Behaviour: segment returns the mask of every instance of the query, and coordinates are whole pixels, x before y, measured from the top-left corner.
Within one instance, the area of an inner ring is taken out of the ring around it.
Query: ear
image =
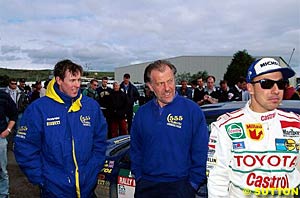
[[[254,94],[254,85],[250,83],[247,83],[247,89],[250,95]]]
[[[62,84],[62,81],[60,77],[56,76],[55,79],[55,80],[59,86],[60,85]]]
[[[152,92],[154,91],[152,86],[151,83],[148,82],[146,83],[148,87],[149,87]]]

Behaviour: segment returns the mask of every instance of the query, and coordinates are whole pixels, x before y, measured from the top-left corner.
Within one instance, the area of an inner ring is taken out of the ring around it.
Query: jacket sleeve
[[[30,182],[34,184],[43,184],[42,173],[42,163],[40,154],[41,148],[41,133],[43,125],[41,116],[38,112],[34,105],[30,105],[25,111],[20,122],[20,126],[14,139],[15,144],[14,145],[14,152],[16,160],[19,165],[21,169],[27,177]]]
[[[140,180],[142,176],[142,138],[139,129],[138,124],[139,126],[138,118],[139,116],[138,111],[134,118],[132,126],[130,136],[131,134],[130,147],[131,166],[131,171],[133,172],[136,181]]]
[[[106,140],[107,132],[107,124],[102,112],[99,107],[98,110],[98,119],[96,120],[99,120],[96,125],[94,134],[93,145],[93,158],[94,159],[90,160],[98,165],[98,172],[100,172],[102,167],[103,167],[106,156],[105,154],[106,152],[107,144]]]
[[[206,121],[205,117],[202,111],[197,107],[196,109],[197,111],[193,113],[192,122],[192,129],[193,133],[191,149],[191,162],[190,175],[189,173],[190,178],[189,179],[193,187],[196,188],[205,181],[206,181],[206,164],[207,160],[208,142],[208,133]]]
[[[228,193],[229,183],[229,165],[231,158],[231,147],[230,140],[226,132],[224,127],[222,128],[218,127],[215,122],[212,124],[211,133],[211,138],[215,140],[216,141],[215,148],[215,152],[216,164],[210,171],[208,179],[208,196],[212,198],[218,198],[220,197],[225,198],[229,197],[229,191]]]

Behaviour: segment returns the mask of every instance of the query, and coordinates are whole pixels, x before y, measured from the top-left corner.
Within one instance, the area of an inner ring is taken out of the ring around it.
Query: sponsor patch
[[[291,127],[300,129],[300,122],[292,121],[293,122],[285,121],[280,121],[281,125],[282,128],[286,128]]]
[[[246,132],[248,137],[253,140],[258,141],[262,140],[264,137],[264,131],[262,126],[263,125],[259,123],[256,123],[252,124],[246,124]]]
[[[300,145],[296,144],[296,141],[292,139],[280,139],[276,138],[275,140],[276,150],[283,151],[289,151],[298,150],[299,152],[299,146]]]
[[[284,121],[280,121],[282,130],[283,132],[283,136],[286,137],[299,137],[300,135],[300,123],[298,122],[292,122]]]
[[[245,133],[243,128],[242,123],[230,123],[232,124],[225,125],[225,128],[228,135],[231,139],[231,140],[240,139],[245,139]]]
[[[233,150],[241,149],[245,149],[245,145],[244,141],[240,141],[242,142],[233,142],[232,144]]]
[[[168,114],[167,119],[167,125],[170,126],[178,128],[181,128],[182,127],[182,123],[184,119],[183,116],[180,115],[176,115]]]

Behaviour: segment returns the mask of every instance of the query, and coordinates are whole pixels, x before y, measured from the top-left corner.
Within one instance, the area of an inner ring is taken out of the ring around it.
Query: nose
[[[271,89],[272,93],[279,94],[279,90],[281,89],[279,89],[277,84],[275,82],[273,86]]]

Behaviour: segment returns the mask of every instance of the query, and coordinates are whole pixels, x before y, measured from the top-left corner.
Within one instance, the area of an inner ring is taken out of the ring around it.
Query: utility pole
[[[288,66],[290,67],[290,62],[294,53],[295,49],[294,47],[293,50],[291,54],[290,58],[288,62]]]

